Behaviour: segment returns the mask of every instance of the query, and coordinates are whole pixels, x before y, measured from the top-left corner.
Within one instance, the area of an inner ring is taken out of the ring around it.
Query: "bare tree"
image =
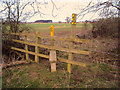
[[[13,32],[17,32],[21,31],[19,29],[21,22],[29,19],[37,14],[39,14],[41,18],[44,14],[45,15],[46,14],[42,12],[42,6],[45,6],[46,9],[46,4],[47,6],[48,2],[44,0],[41,1],[37,0],[30,0],[26,1],[20,0],[3,0],[1,1],[0,2],[1,4],[2,2],[2,10],[0,10],[0,14],[2,14],[2,17],[7,19],[6,20],[7,25],[11,28],[7,31]],[[58,16],[56,15],[58,14],[54,15],[54,9],[59,10],[61,9],[61,7],[57,7],[57,6],[53,0],[51,0],[52,6],[53,7],[52,10],[52,16],[54,17]],[[29,10],[25,11],[26,7],[32,8],[30,9],[32,10]],[[63,4],[62,8],[64,6]]]
[[[71,20],[71,18],[70,17],[66,17],[66,19],[65,19],[68,24]]]
[[[99,13],[99,16],[104,17],[114,17],[118,16],[118,14],[120,10],[120,1],[118,0],[105,0],[107,1],[101,0],[97,0],[97,3],[95,3],[91,0],[91,2],[89,2],[89,3],[86,7],[81,10],[81,12],[79,12],[77,18],[81,17],[81,19],[86,15],[89,13],[93,13],[93,16],[91,18],[93,17],[95,13]]]
[[[6,24],[10,27],[9,31],[12,32],[19,32],[20,30],[19,29],[21,21],[22,21],[31,17],[35,15],[36,13],[35,8],[33,6],[34,2],[31,2],[29,1],[23,4],[21,0],[8,0],[10,1],[6,0],[4,0],[1,2],[3,5],[3,7],[1,8],[3,8],[0,12],[1,14],[2,12],[2,17],[6,18],[5,23],[8,23]],[[30,10],[26,12],[24,12],[25,9],[28,5],[33,9],[31,13],[31,10]]]

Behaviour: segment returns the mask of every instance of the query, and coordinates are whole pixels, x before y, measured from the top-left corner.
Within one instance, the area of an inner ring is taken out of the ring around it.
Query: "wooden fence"
[[[73,42],[89,43],[90,41],[85,39],[71,38],[66,38],[54,36],[41,36],[39,32],[36,32],[36,34],[34,34],[23,32],[25,33],[10,33],[13,35],[23,36],[24,38],[24,40],[22,40],[12,39],[12,41],[26,45],[25,46],[25,48],[23,49],[18,48],[14,47],[11,47],[11,49],[23,52],[26,54],[26,60],[29,60],[29,54],[35,55],[35,62],[39,63],[37,62],[39,62],[39,57],[41,57],[48,58],[51,64],[51,69],[52,73],[54,71],[56,71],[56,61],[58,60],[62,62],[68,63],[67,71],[70,73],[71,73],[71,64],[78,65],[85,67],[86,65],[86,64],[81,62],[73,61],[72,55],[73,53],[82,54],[89,55],[90,52],[89,51],[77,50],[73,48],[69,48],[71,47],[71,44],[75,44]],[[54,44],[54,40],[68,41],[70,43],[70,47],[68,48],[57,47],[52,44],[53,42]],[[59,57],[56,56],[56,50],[61,51],[63,51],[69,53],[69,55],[68,59],[66,59]],[[50,46],[46,45],[43,45],[39,43],[40,38],[49,39],[51,40],[51,44]],[[39,53],[39,47],[49,49],[50,51],[50,55],[46,55],[42,54]],[[29,42],[27,41],[27,37],[35,37],[35,39],[36,37],[35,42]],[[35,46],[35,52],[29,51],[28,48],[29,44],[31,46]]]

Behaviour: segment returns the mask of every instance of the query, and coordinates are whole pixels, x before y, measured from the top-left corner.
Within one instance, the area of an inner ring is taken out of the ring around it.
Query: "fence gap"
[[[30,59],[29,58],[27,50],[28,52],[28,46],[29,45],[25,44],[25,48],[26,52],[25,51],[26,56],[26,60]],[[24,37],[24,41],[27,42],[27,40],[26,29],[24,32],[25,36]]]

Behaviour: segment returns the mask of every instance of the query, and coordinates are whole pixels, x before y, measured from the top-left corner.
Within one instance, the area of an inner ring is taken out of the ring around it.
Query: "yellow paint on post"
[[[50,56],[49,60],[51,65],[51,72],[55,72],[56,70],[56,59],[57,61],[56,56],[56,51],[52,49],[50,52]],[[51,45],[53,48],[54,44],[54,37],[53,39],[54,33],[54,26],[52,24],[50,27],[51,40]]]
[[[51,36],[54,36],[54,26],[52,24],[50,27]]]
[[[77,14],[72,14],[72,25],[76,25],[76,20]]]
[[[36,45],[39,44],[39,39],[38,34],[39,36],[40,32],[36,32],[36,37],[37,35],[36,39],[36,43],[35,50],[36,55],[35,56],[35,62],[38,63],[39,62],[39,58],[37,54],[39,54],[39,47]]]
[[[28,51],[28,46],[29,45],[25,44],[25,50]],[[27,35],[24,36],[24,41],[28,42],[27,41]],[[29,58],[27,51],[26,54],[26,60],[30,59]],[[26,33],[26,30],[23,32]]]
[[[70,35],[70,39],[71,37],[74,41],[75,38],[76,32],[76,18],[77,14],[72,14],[72,27]],[[71,64],[69,62],[67,66],[67,70],[71,75],[71,69],[72,71],[71,67]],[[73,56],[72,52],[69,52],[69,58],[68,56],[69,61],[72,61],[73,60]],[[73,49],[74,47],[74,45],[72,41],[71,41],[69,45],[69,49]]]
[[[50,27],[50,32],[51,36],[55,36],[54,35],[54,26],[52,24]],[[54,46],[54,42],[52,41],[55,40],[51,37],[51,46]]]

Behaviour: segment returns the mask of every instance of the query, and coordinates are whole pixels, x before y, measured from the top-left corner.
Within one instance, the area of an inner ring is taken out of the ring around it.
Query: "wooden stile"
[[[74,42],[90,43],[88,42],[90,41],[85,39],[81,39],[75,38],[76,26],[76,25],[72,25],[71,34],[70,38],[68,38],[58,37],[54,36],[54,26],[51,27],[50,37],[48,36],[42,36],[41,37],[40,32],[36,32],[36,34],[32,34],[26,33],[26,31],[23,32],[25,33],[10,33],[13,35],[19,35],[24,36],[24,41],[13,39],[11,40],[18,43],[26,44],[25,45],[25,49],[21,49],[13,47],[10,48],[18,51],[24,52],[26,56],[26,60],[30,59],[29,58],[28,54],[29,55],[30,54],[35,55],[35,62],[38,63],[39,63],[39,57],[49,58],[50,63],[51,67],[51,72],[55,72],[56,70],[56,65],[57,59],[62,62],[68,63],[67,66],[67,70],[70,74],[72,69],[71,70],[71,66],[72,64],[77,65],[79,65],[83,67],[86,67],[86,64],[85,63],[73,61],[73,53],[82,54],[89,55],[89,52],[88,51],[78,50],[74,49]],[[66,48],[58,47],[54,46],[54,40],[61,40],[68,41],[70,42],[69,47],[70,48]],[[69,55],[68,59],[66,59],[60,58],[56,56],[56,50],[67,52],[69,53]],[[49,38],[47,39],[51,40],[51,45],[49,46],[40,44],[39,41],[40,43],[40,38]],[[50,49],[50,53],[49,57],[48,55],[41,54],[39,53],[39,49],[40,47]],[[32,36],[36,37],[36,41],[35,43],[33,42],[28,42],[27,40],[27,36]],[[29,51],[28,50],[28,45],[35,46],[35,52]]]

